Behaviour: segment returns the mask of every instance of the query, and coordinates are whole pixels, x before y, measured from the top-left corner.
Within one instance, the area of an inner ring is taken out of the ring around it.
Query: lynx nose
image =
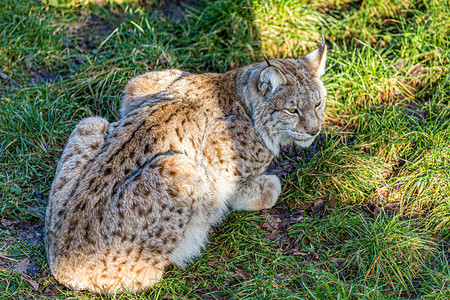
[[[306,132],[311,135],[316,135],[320,130],[320,128],[319,127],[315,127],[311,129]]]

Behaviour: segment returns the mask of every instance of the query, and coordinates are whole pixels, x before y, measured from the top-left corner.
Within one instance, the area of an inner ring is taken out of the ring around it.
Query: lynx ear
[[[261,71],[259,78],[258,88],[261,92],[263,96],[265,95],[267,91],[275,90],[278,86],[288,83],[285,77],[281,72],[280,70],[272,66],[269,66],[267,67]]]
[[[322,37],[321,44],[319,48],[300,58],[299,60],[302,60],[306,62],[311,69],[312,71],[311,73],[313,76],[320,77],[325,73],[325,68],[327,53],[327,46],[326,46],[324,37],[322,34]]]

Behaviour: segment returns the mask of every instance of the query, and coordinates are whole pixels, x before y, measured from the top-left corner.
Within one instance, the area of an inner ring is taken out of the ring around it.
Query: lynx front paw
[[[258,177],[258,178],[261,189],[261,197],[260,201],[254,203],[254,210],[268,209],[274,206],[278,198],[281,193],[281,185],[280,181],[278,177],[274,175],[262,175]]]
[[[239,191],[233,200],[231,201],[230,206],[235,210],[239,210],[254,211],[271,208],[276,202],[281,192],[281,183],[277,176],[273,175],[260,175],[254,180],[245,183],[240,187]]]

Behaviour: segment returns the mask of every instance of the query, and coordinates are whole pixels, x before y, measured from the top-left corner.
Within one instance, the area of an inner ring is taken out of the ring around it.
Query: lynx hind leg
[[[124,92],[124,97],[121,109],[120,110],[120,117],[122,118],[138,106],[150,96],[158,93],[166,89],[178,78],[187,72],[185,72],[175,69],[158,71],[149,72],[131,79],[127,85]]]
[[[58,164],[54,181],[54,192],[60,188],[62,178],[66,178],[66,180],[74,181],[80,174],[86,163],[97,155],[106,137],[109,123],[105,119],[98,117],[90,117],[84,119],[79,122],[74,130],[71,134]]]
[[[48,208],[46,214],[46,236],[51,239],[50,231],[53,231],[54,224],[58,222],[57,217],[57,213],[64,209],[65,203],[69,194],[73,189],[82,173],[87,163],[97,155],[104,141],[108,127],[108,123],[105,119],[97,117],[86,118],[79,122],[74,130],[71,134],[58,164],[50,195]],[[52,252],[49,246],[49,239],[46,243],[49,254],[49,263],[51,266]]]
[[[72,286],[76,288],[110,293],[119,290],[136,292],[141,291],[156,284],[161,278],[165,267],[172,259],[173,253],[183,238],[195,210],[195,206],[205,197],[205,176],[198,164],[183,154],[165,153],[157,156],[146,164],[143,169],[128,181],[107,206],[105,219],[111,220],[107,228],[107,235],[113,237],[112,247],[108,249],[105,255],[106,264],[97,263],[98,259],[93,262],[94,270],[77,270],[78,274],[72,278],[76,281],[81,282],[79,278],[83,279],[82,283]],[[186,253],[192,249],[184,249]]]
[[[261,175],[254,179],[243,183],[239,190],[239,192],[231,202],[230,205],[235,210],[239,210],[254,211],[271,208],[276,202],[281,192],[281,184],[279,178],[274,175]]]

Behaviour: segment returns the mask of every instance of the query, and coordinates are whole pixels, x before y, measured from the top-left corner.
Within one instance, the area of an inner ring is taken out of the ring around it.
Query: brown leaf
[[[308,254],[303,252],[298,251],[300,250],[294,249],[293,249],[291,253],[294,255],[308,256]]]
[[[279,218],[275,218],[271,216],[269,216],[269,218],[267,220],[267,225],[271,226],[268,228],[274,228],[274,229],[278,228],[278,226],[281,221]]]
[[[60,293],[60,292],[55,286],[51,286],[51,287],[46,288],[43,293],[46,296],[52,296]]]
[[[273,231],[267,235],[266,234],[266,238],[273,241],[274,240],[278,239],[282,234],[276,230]]]
[[[20,221],[14,221],[6,219],[1,219],[0,223],[4,226],[7,227],[12,226],[10,225],[15,225],[20,223]]]
[[[26,273],[27,270],[30,263],[30,259],[28,258],[26,258],[24,259],[16,264],[15,263],[14,270],[21,273]]]
[[[25,278],[26,281],[32,286],[35,291],[39,291],[39,283],[31,279]]]
[[[331,198],[327,204],[327,211],[331,211],[334,207],[336,204],[336,200],[335,198]]]
[[[322,215],[325,207],[325,201],[322,199],[317,199],[315,202],[314,206],[311,208],[314,213],[314,214],[318,215]]]
[[[43,294],[47,296],[51,296],[56,295],[61,293],[61,292],[64,288],[64,286],[60,285],[56,280],[52,278],[47,287],[44,291]]]

